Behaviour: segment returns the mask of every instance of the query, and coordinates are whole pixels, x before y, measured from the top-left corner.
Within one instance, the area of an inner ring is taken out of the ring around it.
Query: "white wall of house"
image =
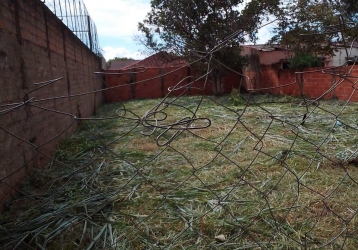
[[[347,59],[346,60],[347,55],[346,50],[343,48],[338,48],[337,51],[334,52],[334,56],[332,58],[328,58],[325,63],[326,68],[327,67],[336,66],[340,66],[345,64]],[[351,53],[347,56],[352,57],[358,56],[358,49],[357,47],[353,47],[350,52],[350,48],[347,48],[348,53],[351,52]]]

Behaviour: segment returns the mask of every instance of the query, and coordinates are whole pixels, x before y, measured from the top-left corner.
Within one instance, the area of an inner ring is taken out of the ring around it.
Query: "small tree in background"
[[[113,59],[109,59],[106,63],[106,67],[108,68],[110,66],[111,62],[116,61],[121,61],[136,60],[132,58],[122,57],[114,57]]]

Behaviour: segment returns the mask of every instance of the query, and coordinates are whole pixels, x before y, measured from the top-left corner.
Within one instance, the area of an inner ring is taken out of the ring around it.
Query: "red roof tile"
[[[140,61],[141,60],[114,60],[109,63],[109,65],[108,69],[112,70],[116,69],[120,69],[132,64],[133,64]]]
[[[149,68],[161,68],[174,67],[178,67],[189,66],[189,65],[184,59],[177,57],[174,56],[164,52],[159,52],[146,58],[138,62],[129,65],[123,68],[123,69],[136,68],[142,67]]]

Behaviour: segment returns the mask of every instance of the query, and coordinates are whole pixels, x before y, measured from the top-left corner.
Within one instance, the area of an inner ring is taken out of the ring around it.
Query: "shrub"
[[[296,54],[293,58],[290,59],[289,66],[290,69],[299,69],[301,70],[305,68],[314,67],[318,67],[322,66],[322,63],[320,59],[316,56],[310,53],[298,53],[300,54]]]

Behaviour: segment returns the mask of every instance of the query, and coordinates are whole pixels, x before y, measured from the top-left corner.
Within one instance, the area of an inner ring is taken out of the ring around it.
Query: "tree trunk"
[[[224,75],[223,70],[219,69],[218,70],[214,70],[211,77],[212,79],[211,83],[212,87],[212,91],[215,96],[220,96],[224,94]]]

